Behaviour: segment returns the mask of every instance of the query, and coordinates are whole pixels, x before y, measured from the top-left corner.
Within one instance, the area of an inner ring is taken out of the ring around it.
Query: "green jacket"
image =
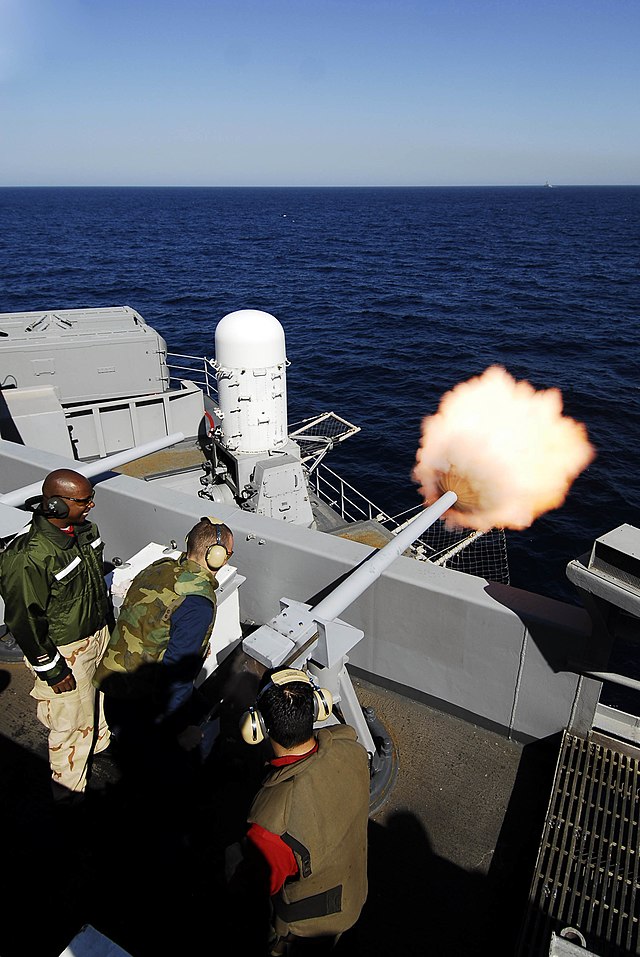
[[[318,750],[306,759],[272,769],[250,808],[248,820],[277,835],[292,848],[298,867],[298,878],[286,881],[281,891],[272,898],[276,919],[274,924],[277,935],[284,936],[289,932],[301,937],[335,935],[349,929],[357,920],[367,895],[367,835],[370,778],[367,752],[357,741],[354,729],[347,725],[338,725],[318,730]]]
[[[58,647],[83,639],[94,633],[106,624],[109,611],[109,602],[103,572],[103,544],[96,525],[90,522],[77,526],[75,538],[70,537],[43,516],[35,514],[28,529],[17,536],[0,556],[0,591],[5,602],[5,621],[24,654],[40,678],[52,686],[71,672]]]
[[[215,621],[217,583],[213,575],[183,554],[180,559],[162,558],[141,571],[133,580],[127,592],[107,649],[93,679],[94,686],[99,687],[109,676],[133,674],[143,666],[162,661],[170,639],[171,616],[188,595],[202,596],[212,603],[214,611],[210,625],[202,637],[200,653],[205,654]],[[125,697],[131,694],[138,696],[145,691],[152,691],[156,673],[153,668],[137,675],[137,680],[129,684],[121,680],[109,682],[102,690]],[[150,677],[150,686],[146,689],[143,684],[145,674]]]

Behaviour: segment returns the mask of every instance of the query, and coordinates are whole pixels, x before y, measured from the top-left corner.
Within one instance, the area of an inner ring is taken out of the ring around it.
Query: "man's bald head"
[[[60,527],[80,525],[86,521],[91,510],[94,506],[92,484],[87,478],[74,470],[66,469],[57,469],[47,475],[42,486],[44,513],[51,523]],[[63,500],[54,504],[52,500],[58,499]]]
[[[74,470],[66,469],[57,469],[48,474],[45,479],[42,488],[42,494],[47,498],[54,496],[59,496],[68,495],[73,497],[82,498],[88,497],[91,493],[93,489],[91,484],[87,478]]]

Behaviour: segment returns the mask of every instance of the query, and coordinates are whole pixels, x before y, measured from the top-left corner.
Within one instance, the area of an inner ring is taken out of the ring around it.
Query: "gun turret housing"
[[[314,524],[305,473],[298,444],[288,437],[285,336],[282,326],[274,316],[258,310],[241,310],[226,315],[218,324],[215,335],[216,357],[214,367],[216,371],[221,422],[211,435],[207,453],[210,459],[201,495],[218,502],[233,502],[259,514],[306,526]]]

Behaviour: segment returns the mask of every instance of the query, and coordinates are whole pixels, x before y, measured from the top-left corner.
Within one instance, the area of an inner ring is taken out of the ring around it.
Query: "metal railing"
[[[335,510],[348,522],[367,520],[375,520],[383,524],[388,522],[395,526],[399,525],[395,520],[325,464],[317,466],[308,476],[311,489],[323,502]]]
[[[449,567],[464,572],[507,584],[510,578],[505,534],[503,529],[493,529],[489,532],[480,532],[469,529],[449,529],[440,521],[433,526],[411,546],[412,555],[419,560]],[[392,517],[323,463],[308,475],[309,486],[319,499],[339,513],[346,523],[367,520],[377,521],[395,535],[409,523],[414,516],[424,508],[422,502]]]
[[[211,359],[205,356],[201,357],[174,353],[167,353],[167,367],[169,371],[169,385],[176,384],[182,379],[188,379],[200,387],[207,396],[216,401],[218,397],[217,382]]]

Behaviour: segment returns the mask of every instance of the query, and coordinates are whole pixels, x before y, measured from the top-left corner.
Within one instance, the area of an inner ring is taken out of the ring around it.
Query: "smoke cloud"
[[[485,531],[495,527],[522,529],[529,527],[537,517],[563,503],[573,481],[596,456],[584,425],[562,415],[563,401],[559,389],[537,391],[526,381],[517,381],[502,367],[492,366],[479,376],[458,385],[443,396],[437,413],[423,420],[421,442],[413,475],[427,504],[449,489],[456,492],[459,501],[446,515],[447,524]]]

